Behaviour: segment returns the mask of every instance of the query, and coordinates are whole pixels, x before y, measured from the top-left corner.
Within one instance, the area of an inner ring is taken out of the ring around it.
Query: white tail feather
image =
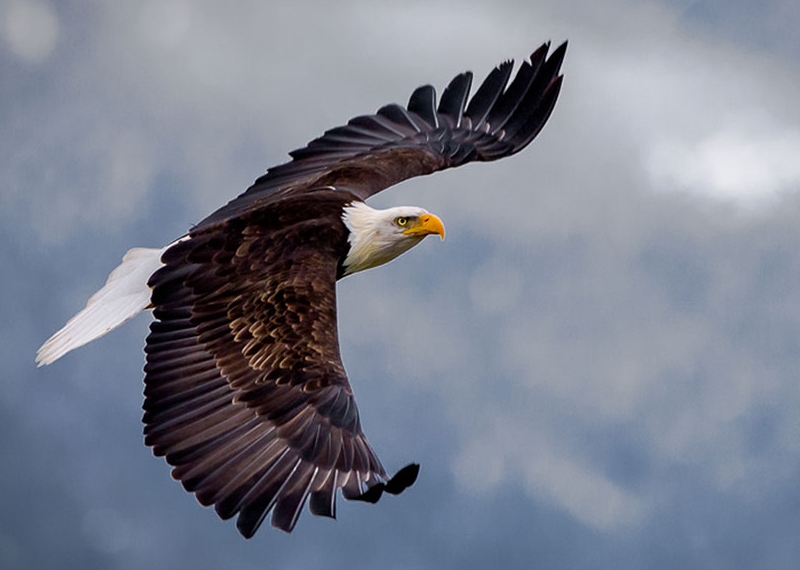
[[[161,256],[173,243],[161,249],[132,248],[124,256],[121,264],[112,271],[103,287],[88,299],[86,307],[70,319],[65,326],[48,339],[38,350],[36,360],[38,366],[49,365],[67,353],[100,337],[128,321],[149,306],[151,291],[147,284],[151,275],[162,266]]]

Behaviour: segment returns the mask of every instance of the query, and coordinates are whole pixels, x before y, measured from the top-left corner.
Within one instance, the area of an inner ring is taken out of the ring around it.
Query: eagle
[[[460,73],[446,87],[437,105],[435,88],[427,84],[414,90],[406,106],[390,103],[371,115],[358,116],[290,153],[291,161],[266,170],[246,191],[192,227],[187,234],[160,249],[135,248],[128,251],[105,284],[69,322],[40,347],[36,359],[39,366],[50,364],[66,353],[101,336],[145,310],[154,311],[146,344],[143,415],[145,444],[172,467],[172,475],[205,506],[212,506],[223,520],[237,515],[237,530],[250,539],[271,512],[271,525],[291,533],[306,502],[313,514],[335,518],[337,490],[347,499],[376,502],[384,492],[397,495],[416,481],[420,465],[411,463],[390,477],[365,437],[350,382],[341,359],[337,330],[336,282],[343,277],[387,263],[431,235],[445,236],[442,219],[420,207],[373,208],[364,202],[371,196],[403,180],[477,161],[492,161],[518,153],[538,135],[552,113],[563,82],[560,70],[566,51],[566,41],[551,52],[549,41],[536,49],[511,80],[513,60],[496,66],[469,99],[473,73]]]

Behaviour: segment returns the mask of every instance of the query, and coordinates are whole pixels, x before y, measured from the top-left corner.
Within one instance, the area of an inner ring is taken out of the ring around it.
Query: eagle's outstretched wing
[[[270,169],[245,192],[200,222],[198,228],[231,219],[282,196],[324,186],[344,188],[364,199],[402,180],[461,165],[471,161],[489,161],[512,155],[527,146],[541,130],[551,114],[560,90],[562,78],[559,74],[567,46],[565,41],[547,58],[549,44],[541,45],[521,67],[509,86],[513,61],[504,62],[491,72],[468,102],[473,73],[467,71],[455,77],[444,91],[437,107],[435,89],[429,85],[415,89],[406,108],[396,104],[385,105],[376,114],[352,118],[347,125],[331,129],[305,147],[291,152],[292,161]]]
[[[398,493],[414,482],[419,467],[412,464],[390,479],[363,434],[353,395],[340,359],[336,324],[335,283],[348,250],[346,229],[341,218],[345,204],[364,199],[401,180],[474,161],[490,161],[519,152],[539,133],[553,109],[561,84],[560,67],[567,47],[565,42],[547,59],[548,44],[537,49],[509,84],[512,62],[495,67],[468,103],[472,74],[463,72],[448,85],[437,107],[432,86],[414,90],[407,107],[387,105],[374,115],[358,117],[291,153],[293,161],[269,170],[251,188],[193,228],[187,236],[168,249],[162,259],[164,265],[150,280],[155,319],[147,343],[145,430],[147,444],[174,466],[173,475],[204,504],[213,505],[223,519],[239,514],[237,525],[243,535],[250,537],[271,511],[273,525],[291,531],[307,498],[314,514],[333,516],[337,488],[348,498],[376,501],[383,491]]]
[[[383,491],[398,493],[414,482],[418,467],[412,464],[390,480],[361,430],[358,410],[339,355],[336,319],[335,288],[339,259],[347,238],[342,223],[336,223],[347,197],[339,192],[325,190],[311,195],[312,201],[286,199],[230,222],[194,232],[164,253],[164,265],[150,280],[155,317],[147,343],[144,416],[146,443],[174,466],[173,475],[205,505],[213,505],[223,519],[239,514],[237,526],[243,535],[250,538],[272,509],[272,525],[291,532],[308,496],[313,514],[335,516],[335,492],[341,488],[346,498],[375,502]]]

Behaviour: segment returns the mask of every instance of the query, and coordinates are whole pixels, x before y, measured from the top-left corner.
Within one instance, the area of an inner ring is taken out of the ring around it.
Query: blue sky
[[[0,568],[285,568],[365,566],[392,568],[796,568],[800,560],[800,258],[800,23],[794,2],[518,2],[292,3],[156,1],[127,3],[0,0],[0,245],[3,328],[0,352],[6,372],[0,397]],[[336,522],[304,514],[292,536],[265,527],[248,542],[170,479],[168,466],[142,445],[140,415],[145,317],[41,370],[34,367],[35,348],[82,306],[130,246],[161,246],[247,187],[263,171],[329,127],[406,97],[421,83],[442,87],[465,68],[480,77],[505,58],[522,59],[543,41],[569,39],[563,93],[550,122],[530,148],[513,158],[413,180],[375,197],[374,206],[417,204],[439,214],[448,228],[447,241],[429,240],[390,265],[346,279],[339,286],[341,346],[366,433],[390,472],[414,460],[423,464],[417,485],[374,506],[341,502]]]

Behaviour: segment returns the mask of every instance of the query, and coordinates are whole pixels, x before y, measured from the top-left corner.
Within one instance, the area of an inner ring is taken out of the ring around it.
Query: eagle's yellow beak
[[[404,234],[409,235],[414,235],[423,236],[434,234],[438,234],[443,241],[445,237],[445,229],[443,223],[439,217],[433,214],[427,213],[420,216],[416,224],[403,231]]]

